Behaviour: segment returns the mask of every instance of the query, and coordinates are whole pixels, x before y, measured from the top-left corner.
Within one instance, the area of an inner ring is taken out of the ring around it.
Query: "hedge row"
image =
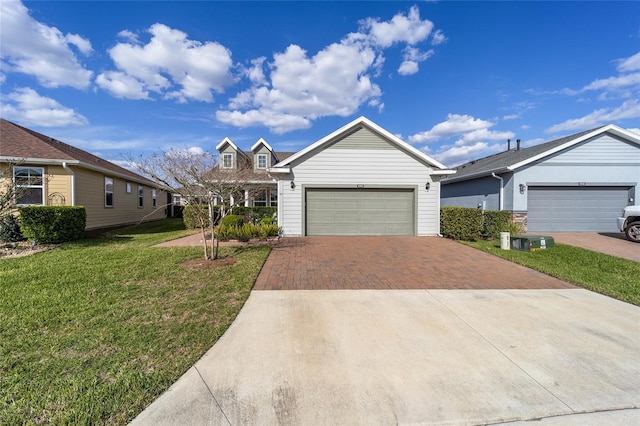
[[[506,232],[510,230],[511,216],[510,212],[506,211],[484,211],[474,208],[452,207],[442,207],[441,210],[440,220],[441,234],[452,239],[472,241],[480,239],[494,239],[499,237],[500,232]]]
[[[86,220],[86,211],[84,207],[78,206],[29,206],[20,208],[20,226],[22,233],[26,239],[44,244],[56,244],[75,240],[83,238],[85,234]]]
[[[277,207],[254,207],[234,206],[231,211],[233,215],[241,217],[243,223],[251,223],[256,224],[261,222],[265,218],[274,218],[277,214]],[[189,229],[193,229],[200,228],[200,224],[194,211],[196,208],[200,208],[203,214],[203,217],[208,217],[208,207],[205,205],[195,206],[197,205],[188,205],[184,207],[182,214],[185,226]],[[214,206],[214,218],[217,224],[219,216],[219,206]],[[209,226],[208,218],[205,223],[205,228]],[[229,214],[224,217],[230,216]]]

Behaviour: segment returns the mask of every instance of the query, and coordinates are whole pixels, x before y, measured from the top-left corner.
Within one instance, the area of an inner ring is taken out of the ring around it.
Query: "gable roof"
[[[269,151],[273,152],[273,150],[271,146],[262,138],[260,138],[255,144],[250,147],[251,151],[254,152],[258,146],[262,145],[261,144],[266,147]]]
[[[0,161],[14,162],[18,161],[31,164],[62,164],[75,165],[131,180],[140,183],[157,186],[154,182],[140,175],[80,149],[3,119],[0,119]]]
[[[603,126],[588,130],[527,148],[513,149],[465,163],[455,167],[456,174],[441,181],[444,184],[473,179],[497,173],[511,172],[529,164],[569,148],[587,140],[605,133],[609,133],[634,143],[640,146],[640,136],[634,133],[613,124]]]
[[[321,149],[331,144],[342,137],[352,132],[359,127],[365,127],[381,136],[401,150],[423,161],[436,169],[433,174],[450,174],[455,172],[445,166],[414,147],[405,142],[365,117],[361,116],[330,134],[326,136],[291,156],[279,162],[270,171],[278,173],[287,173],[292,162],[310,153]]]

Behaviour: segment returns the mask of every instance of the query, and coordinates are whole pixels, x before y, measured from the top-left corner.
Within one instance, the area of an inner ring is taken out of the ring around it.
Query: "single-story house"
[[[0,118],[0,166],[12,180],[3,184],[16,185],[19,189],[15,202],[19,206],[33,205],[50,206],[84,206],[87,214],[86,230],[91,230],[166,218],[170,211],[171,199],[170,193],[150,180],[131,171],[77,148],[6,120]]]
[[[616,232],[616,218],[625,206],[637,203],[638,187],[640,180],[640,135],[611,124],[530,147],[521,149],[519,141],[503,152],[463,164],[455,168],[456,174],[442,181],[442,206],[455,206],[510,211],[515,221],[522,223],[528,232]]]
[[[277,178],[278,204],[278,223],[283,229],[285,236],[332,235],[439,235],[440,179],[454,172],[376,124],[364,117],[360,117],[291,156],[269,168],[269,174]]]

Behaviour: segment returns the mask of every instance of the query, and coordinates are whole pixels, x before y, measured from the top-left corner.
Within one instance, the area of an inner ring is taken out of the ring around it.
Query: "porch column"
[[[244,195],[244,205],[245,207],[249,207],[249,191],[246,189],[245,188]]]

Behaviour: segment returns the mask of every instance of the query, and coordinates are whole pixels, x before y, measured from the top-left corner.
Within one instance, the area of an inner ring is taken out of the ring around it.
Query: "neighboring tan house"
[[[251,172],[243,176],[247,184],[243,194],[237,194],[238,199],[231,199],[231,204],[248,206],[277,207],[278,201],[277,180],[268,173],[268,169],[277,163],[294,154],[290,152],[275,152],[265,140],[261,138],[247,151],[241,150],[230,138],[225,138],[215,147],[219,154],[219,167],[224,170],[236,170],[240,168],[249,168]]]
[[[12,167],[8,174],[12,176],[13,184],[21,188],[15,203],[20,206],[30,205],[53,206],[84,206],[87,214],[86,230],[110,227],[166,218],[170,202],[167,192],[159,187],[150,180],[89,153],[44,135],[0,118],[0,168]]]
[[[269,169],[269,173],[278,178],[278,222],[286,236],[323,235],[439,235],[440,178],[454,172],[366,118],[360,117],[295,154],[279,162]]]
[[[511,211],[515,220],[523,224],[528,232],[588,231],[597,232],[617,232],[616,218],[625,206],[633,204],[636,199],[640,182],[640,135],[614,125],[607,125],[531,147],[521,149],[519,143],[503,152],[463,164],[455,168],[456,174],[442,181],[442,205]]]

